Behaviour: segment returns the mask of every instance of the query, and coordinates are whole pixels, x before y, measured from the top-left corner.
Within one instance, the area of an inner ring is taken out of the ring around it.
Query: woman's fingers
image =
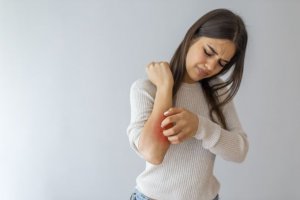
[[[178,144],[184,141],[187,137],[187,135],[182,133],[181,131],[180,133],[172,136],[169,136],[168,139],[169,140],[171,144]]]
[[[175,135],[179,133],[180,131],[181,133],[182,127],[180,123],[180,122],[176,123],[176,124],[174,123],[170,128],[166,127],[166,128],[168,128],[163,131],[163,135],[167,137]]]
[[[176,116],[168,116],[170,117],[166,117],[161,123],[161,127],[164,128],[169,124],[174,123],[176,123],[176,119],[175,121]]]
[[[170,66],[168,62],[163,62],[152,62],[147,65],[146,69],[147,75],[149,79],[154,85],[158,87],[165,86],[171,87],[174,83],[173,76],[171,71]]]
[[[170,116],[176,114],[177,114],[183,111],[183,109],[181,108],[173,107],[169,109],[165,112],[164,111],[164,116],[167,116],[165,117]]]
[[[162,121],[161,126],[164,130],[163,131],[164,136],[168,137],[168,140],[173,144],[177,144],[190,137],[194,136],[198,128],[199,122],[198,118],[196,115],[189,111],[182,108],[177,108],[173,107],[168,110],[163,114],[166,118]]]
[[[180,108],[173,108],[175,107],[171,108],[164,113],[165,118],[166,117],[161,123],[161,127],[163,128],[167,126],[167,125],[172,123],[175,124],[180,120],[180,116],[177,114],[179,114],[184,110]]]
[[[187,138],[188,134],[187,134],[189,130],[185,128],[184,127],[181,123],[180,120],[177,124],[172,127],[163,131],[163,135],[167,137],[169,141],[173,144],[177,144],[181,142],[185,139]]]

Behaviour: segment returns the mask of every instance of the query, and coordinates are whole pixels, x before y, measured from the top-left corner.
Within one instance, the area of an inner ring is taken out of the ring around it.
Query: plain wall
[[[126,132],[130,120],[129,89],[132,82],[138,78],[146,77],[145,68],[150,61],[169,60],[189,27],[201,16],[209,10],[222,7],[229,8],[243,17],[248,28],[249,40],[243,81],[235,100],[236,106],[243,126],[249,137],[250,149],[246,161],[241,164],[231,163],[217,158],[215,172],[221,183],[220,197],[224,200],[266,200],[299,199],[300,160],[299,131],[300,94],[299,39],[300,31],[299,16],[300,2],[291,0],[259,1],[176,0],[105,0],[0,0],[0,200],[77,200],[128,199],[135,185],[135,178],[144,169],[144,162],[130,149]]]

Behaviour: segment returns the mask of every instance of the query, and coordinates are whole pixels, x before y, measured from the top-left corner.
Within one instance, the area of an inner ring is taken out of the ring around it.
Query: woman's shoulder
[[[140,78],[136,80],[132,83],[131,88],[131,90],[142,90],[146,91],[151,92],[151,93],[156,91],[156,87],[155,86],[149,79],[144,78]]]

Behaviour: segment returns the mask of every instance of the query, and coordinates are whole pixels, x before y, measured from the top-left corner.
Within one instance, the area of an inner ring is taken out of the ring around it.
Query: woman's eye
[[[214,54],[209,52],[204,48],[203,49],[205,54],[210,57],[211,56],[215,55]]]
[[[225,67],[226,65],[226,63],[219,62],[219,64],[221,67]]]

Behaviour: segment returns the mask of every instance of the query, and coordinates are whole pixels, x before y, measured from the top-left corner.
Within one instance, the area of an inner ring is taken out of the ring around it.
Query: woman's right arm
[[[159,164],[162,162],[170,144],[167,138],[163,134],[163,128],[161,128],[161,123],[165,118],[163,114],[166,111],[172,106],[172,99],[173,79],[169,64],[165,62],[161,62],[159,63],[153,63],[149,64],[146,71],[150,82],[146,81],[138,82],[131,87],[131,122],[127,130],[130,142],[131,145],[136,152],[147,161],[153,164]]]
[[[161,127],[161,122],[163,121],[164,117],[163,113],[169,109],[172,105],[172,88],[165,87],[157,88],[155,99],[152,112],[149,117],[142,130],[141,133],[138,144],[138,151],[142,154],[144,159],[149,162],[153,164],[159,164],[162,162],[170,144],[167,138],[162,134],[163,130]]]

